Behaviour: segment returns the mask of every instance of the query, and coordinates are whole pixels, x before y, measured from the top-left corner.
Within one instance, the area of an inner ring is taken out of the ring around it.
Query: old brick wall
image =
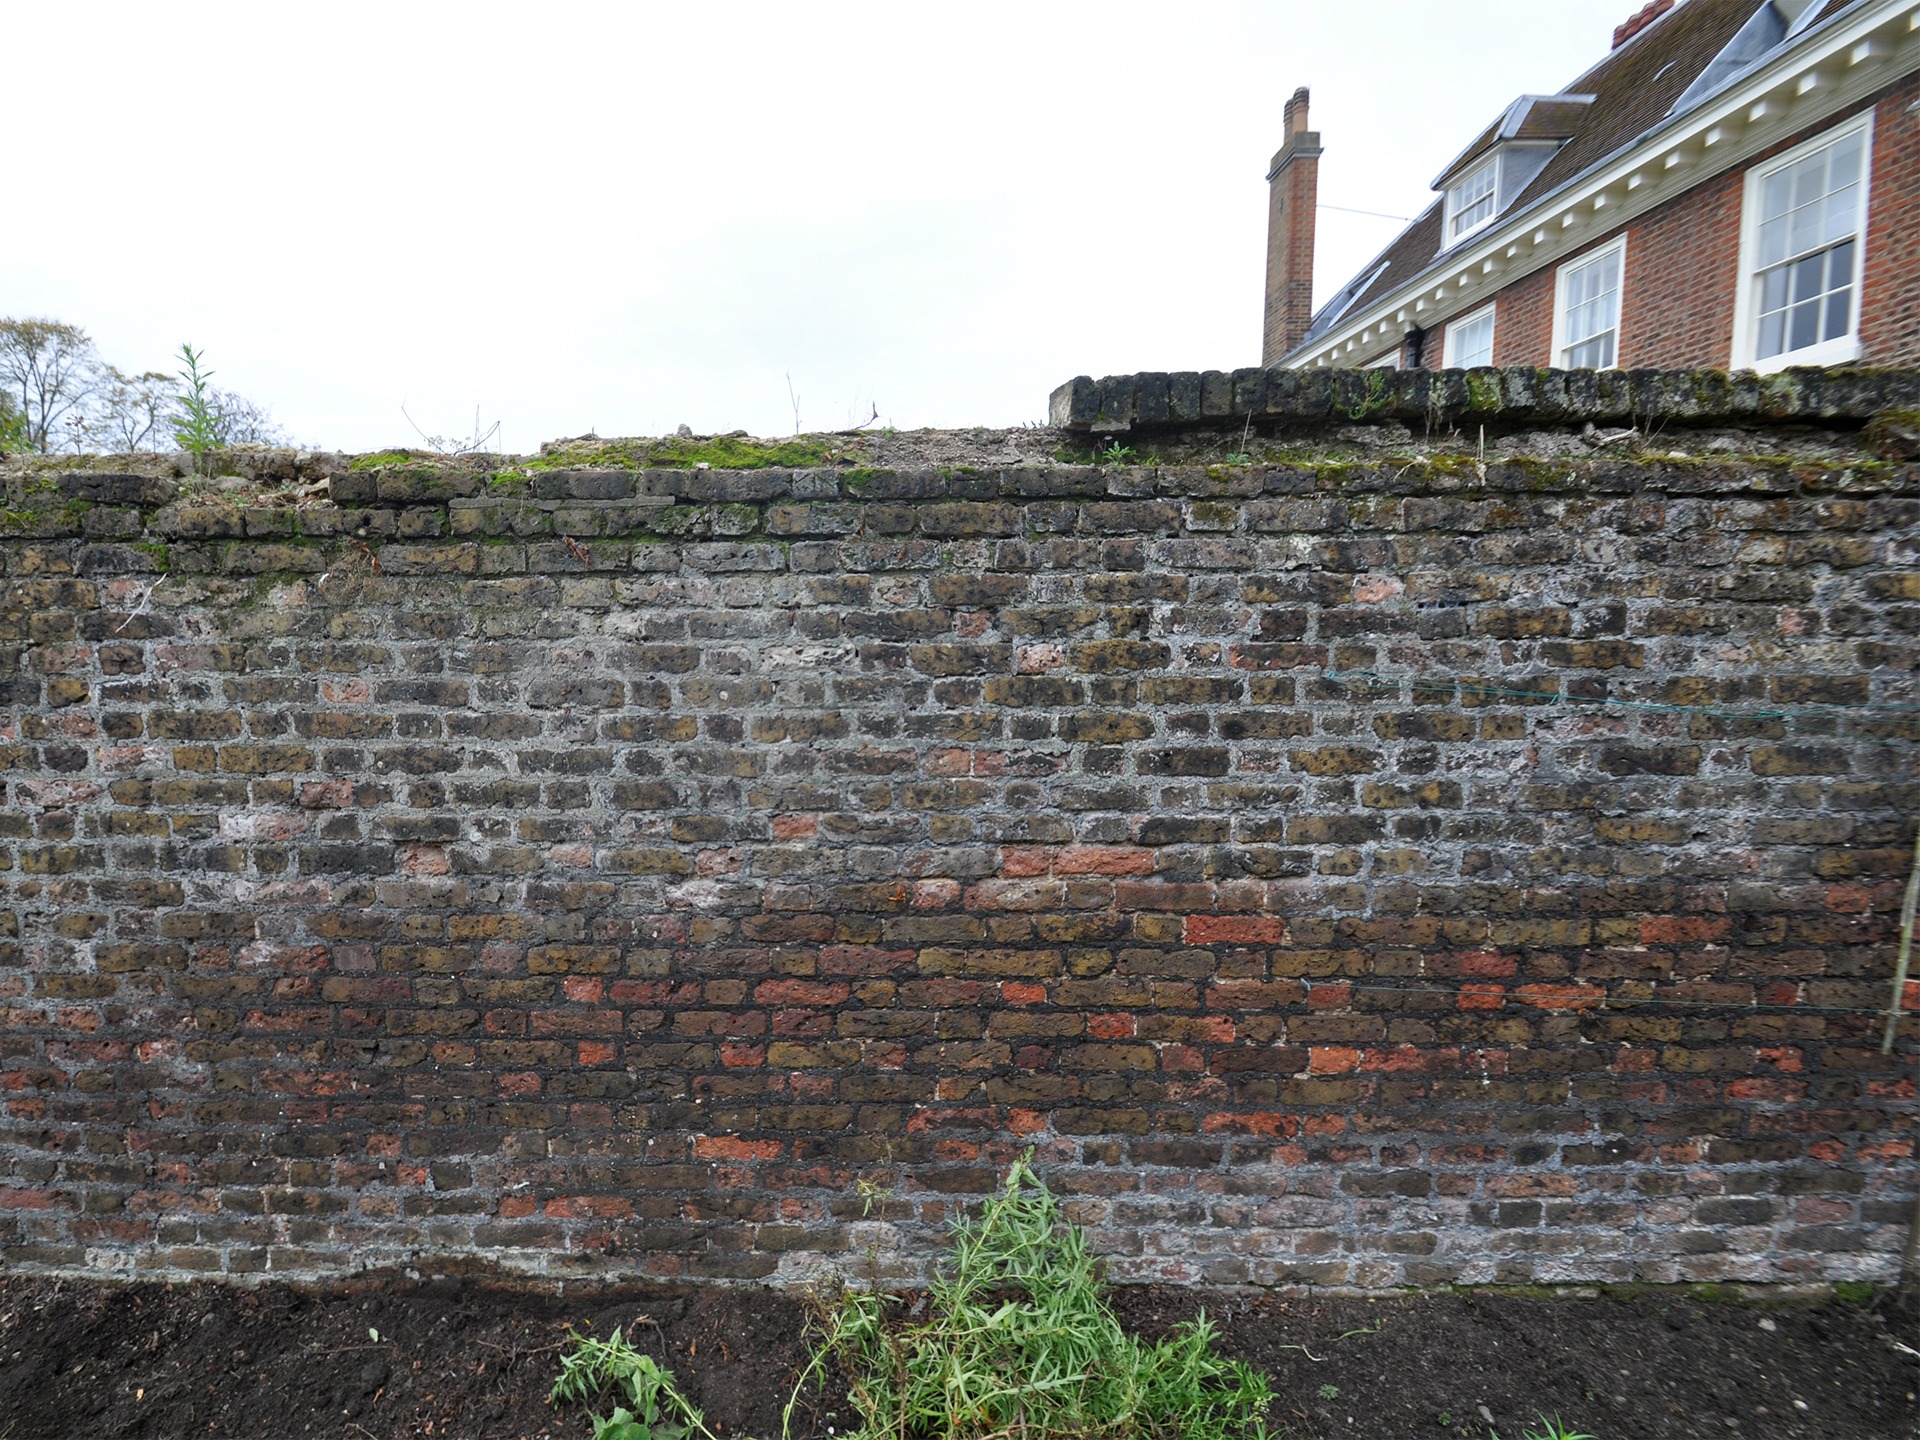
[[[477,1258],[544,1273],[802,1279],[877,1247],[890,1272],[911,1273],[947,1214],[1029,1144],[1122,1277],[1369,1286],[1488,1280],[1888,1277],[1915,1182],[1911,1069],[1877,1054],[1898,895],[1920,795],[1914,772],[1920,484],[1839,436],[1834,459],[1315,460],[1266,465],[879,472],[368,468],[334,474],[330,501],[293,509],[225,505],[137,475],[63,474],[7,513],[0,555],[0,1257],[16,1268],[250,1275]],[[893,1190],[889,1223],[863,1218],[861,1179]]]

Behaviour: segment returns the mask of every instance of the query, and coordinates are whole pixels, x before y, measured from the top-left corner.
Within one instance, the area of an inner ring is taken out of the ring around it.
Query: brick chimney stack
[[[1284,142],[1273,158],[1268,176],[1270,194],[1262,364],[1272,365],[1297,346],[1304,337],[1311,318],[1316,217],[1318,160],[1322,152],[1319,134],[1309,128],[1309,90],[1299,88],[1284,107]]]
[[[1641,10],[1615,29],[1613,36],[1613,46],[1616,50],[1648,27],[1673,8],[1678,0],[1652,0]]]

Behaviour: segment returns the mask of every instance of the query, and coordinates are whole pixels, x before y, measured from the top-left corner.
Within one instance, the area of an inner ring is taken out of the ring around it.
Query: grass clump
[[[355,457],[350,463],[349,470],[355,472],[407,463],[414,458],[404,450],[389,450]]]
[[[685,1440],[696,1434],[714,1440],[699,1410],[677,1389],[672,1372],[661,1367],[653,1358],[633,1348],[618,1328],[604,1341],[570,1332],[572,1349],[561,1357],[561,1372],[550,1391],[550,1400],[586,1402],[613,1388],[620,1401],[607,1416],[592,1414],[593,1440]]]
[[[580,468],[665,469],[693,469],[702,466],[718,470],[742,470],[820,467],[831,463],[832,451],[823,437],[799,436],[784,440],[755,439],[738,433],[708,437],[675,436],[649,440],[582,440],[553,447],[527,464],[528,469],[541,471]]]
[[[783,440],[762,440],[724,434],[707,439],[670,437],[654,442],[648,449],[649,465],[659,468],[690,468],[703,463],[714,469],[741,470],[764,468],[806,468],[827,464],[829,447],[822,441],[809,436]]]
[[[822,1311],[820,1341],[787,1409],[789,1426],[801,1387],[836,1363],[846,1378],[858,1424],[845,1430],[843,1440],[979,1440],[1017,1435],[1024,1440],[1264,1440],[1270,1391],[1265,1376],[1214,1353],[1216,1331],[1204,1314],[1151,1345],[1124,1331],[1107,1300],[1082,1229],[1063,1222],[1057,1201],[1024,1158],[1010,1167],[1000,1191],[985,1203],[978,1218],[955,1222],[948,1257],[930,1288],[923,1321],[901,1315],[902,1298],[872,1290],[848,1290]]]

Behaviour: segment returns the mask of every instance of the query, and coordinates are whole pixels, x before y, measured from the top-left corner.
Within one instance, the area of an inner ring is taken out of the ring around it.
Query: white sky
[[[49,315],[84,326],[122,369],[164,368],[183,339],[206,350],[219,383],[265,404],[300,441],[357,450],[416,440],[399,407],[434,434],[471,430],[475,405],[515,451],[563,435],[793,429],[789,371],[805,429],[834,429],[879,412],[901,428],[1041,421],[1050,389],[1073,375],[1257,364],[1268,164],[1294,86],[1312,86],[1323,204],[1415,215],[1434,173],[1520,92],[1555,92],[1597,59],[1639,0],[1037,0],[946,5],[629,0],[630,4],[62,3],[9,8],[0,117],[13,141],[0,234],[0,315]],[[1316,280],[1322,297],[1393,238],[1395,223],[1322,210]]]

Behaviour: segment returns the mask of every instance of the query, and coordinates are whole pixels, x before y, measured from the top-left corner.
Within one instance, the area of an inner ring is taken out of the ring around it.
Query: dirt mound
[[[0,1435],[9,1440],[78,1436],[343,1437],[586,1437],[590,1429],[582,1409],[545,1403],[569,1325],[603,1335],[619,1325],[671,1369],[720,1435],[776,1436],[792,1379],[805,1360],[804,1307],[799,1298],[758,1288],[605,1291],[559,1297],[479,1282],[372,1281],[332,1290],[19,1280],[0,1281]],[[1265,1370],[1274,1381],[1276,1434],[1310,1440],[1333,1436],[1486,1438],[1490,1428],[1515,1440],[1544,1413],[1606,1440],[1693,1440],[1710,1435],[1830,1440],[1888,1440],[1920,1434],[1916,1389],[1920,1320],[1890,1309],[1839,1301],[1766,1305],[1715,1303],[1671,1291],[1557,1300],[1474,1293],[1389,1299],[1283,1298],[1143,1287],[1115,1292],[1122,1320],[1150,1338],[1203,1307],[1220,1323],[1222,1349]],[[812,1396],[795,1425],[796,1437],[814,1440],[849,1428],[839,1400]]]

